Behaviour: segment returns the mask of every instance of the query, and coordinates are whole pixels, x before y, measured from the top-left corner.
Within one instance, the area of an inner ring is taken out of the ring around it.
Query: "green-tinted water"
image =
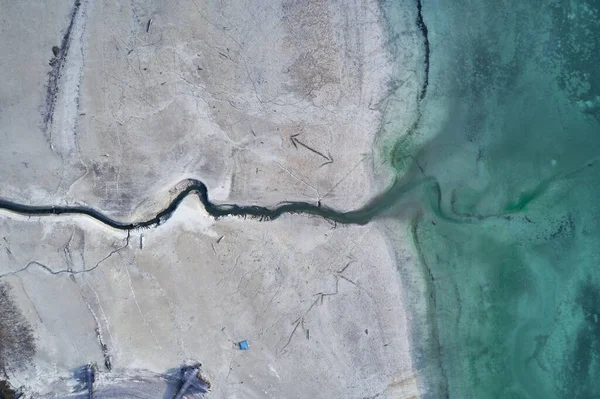
[[[421,104],[422,116],[418,128],[393,149],[392,162],[404,172],[409,168],[406,159],[417,159],[423,174],[413,165],[411,173],[416,180],[428,176],[423,187],[424,211],[414,222],[414,241],[420,252],[422,264],[431,271],[434,294],[434,317],[438,333],[444,393],[432,388],[431,397],[472,398],[600,398],[600,160],[600,2],[596,0],[490,0],[424,1],[423,12],[431,44],[431,73],[427,96]]]

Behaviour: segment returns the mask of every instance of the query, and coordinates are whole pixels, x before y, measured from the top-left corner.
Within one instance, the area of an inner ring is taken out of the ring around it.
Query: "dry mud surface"
[[[1,199],[25,205],[88,207],[123,222],[147,221],[167,206],[175,194],[173,188],[184,179],[198,179],[205,183],[213,202],[272,207],[289,200],[346,211],[359,208],[390,184],[391,176],[378,151],[385,144],[385,114],[391,109],[407,116],[394,126],[395,134],[414,123],[416,102],[422,90],[417,71],[422,64],[416,6],[397,7],[394,21],[404,31],[392,50],[382,9],[375,1],[180,1],[138,1],[126,2],[56,0],[40,3],[0,2],[3,57],[0,62]],[[187,362],[201,362],[215,398],[406,398],[419,396],[419,376],[412,365],[406,284],[421,285],[408,271],[417,260],[408,241],[409,226],[389,240],[385,223],[377,220],[362,226],[337,224],[315,216],[285,215],[272,221],[227,217],[214,220],[195,196],[186,197],[169,220],[153,228],[118,231],[83,215],[27,216],[0,210],[0,311],[10,323],[0,324],[0,373],[30,397],[74,396],[83,389],[75,374],[85,363],[97,364],[96,397],[169,397],[169,372]],[[251,347],[241,352],[234,343],[246,339]]]

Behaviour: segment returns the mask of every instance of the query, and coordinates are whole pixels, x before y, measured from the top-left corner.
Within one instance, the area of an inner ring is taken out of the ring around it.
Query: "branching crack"
[[[10,272],[5,273],[0,275],[0,279],[9,276],[16,275],[27,270],[32,266],[36,266],[53,275],[58,275],[63,274],[74,275],[86,273],[90,272],[94,270],[98,267],[105,261],[115,254],[126,248],[129,244],[130,232],[128,231],[125,244],[122,246],[112,251],[107,255],[96,263],[92,268],[83,270],[73,270],[69,265],[66,269],[54,270],[50,267],[36,260],[28,262],[24,267],[18,270]],[[65,252],[68,252],[66,246],[65,248]]]

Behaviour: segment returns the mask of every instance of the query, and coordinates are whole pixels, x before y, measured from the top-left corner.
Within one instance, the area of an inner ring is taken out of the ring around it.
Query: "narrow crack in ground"
[[[235,216],[257,218],[261,220],[273,220],[286,213],[295,214],[309,214],[322,217],[336,222],[348,224],[366,224],[372,219],[372,215],[364,215],[359,211],[341,212],[327,207],[315,205],[305,202],[287,202],[274,208],[252,205],[245,206],[233,204],[214,204],[209,200],[206,186],[199,180],[189,179],[182,182],[178,187],[183,187],[167,207],[148,220],[136,222],[123,222],[112,218],[99,211],[87,206],[46,206],[28,205],[0,199],[0,209],[27,216],[70,215],[86,215],[106,225],[116,229],[128,231],[143,228],[156,227],[167,221],[186,197],[191,194],[197,195],[206,210],[212,217],[217,218],[228,216]]]

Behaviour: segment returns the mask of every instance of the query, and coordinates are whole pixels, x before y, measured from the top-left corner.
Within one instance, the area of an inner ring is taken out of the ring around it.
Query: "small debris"
[[[106,370],[111,371],[112,367],[112,363],[111,356],[108,350],[108,346],[103,342],[103,339],[99,328],[95,328],[96,336],[100,344],[104,359],[104,363]],[[72,273],[71,276],[73,276]]]
[[[148,33],[152,22],[152,19],[149,19],[147,23],[146,30],[147,34]]]
[[[248,350],[249,348],[249,344],[247,340],[243,340],[238,343],[238,346],[240,350]]]
[[[306,339],[309,340],[310,338],[310,330],[308,329],[306,329]]]
[[[368,329],[365,329],[364,331],[367,336],[368,334]]]
[[[94,398],[94,386],[96,374],[96,367],[94,364],[90,363],[86,366],[85,371],[86,379],[88,391],[88,395],[89,399]]]
[[[202,394],[207,393],[211,391],[211,383],[202,375],[200,370],[201,364],[196,364],[198,365],[183,368],[183,384],[173,399],[182,399],[186,397],[186,393],[194,394],[194,391]]]
[[[140,250],[143,249],[143,234],[140,234],[139,244],[139,248]]]

